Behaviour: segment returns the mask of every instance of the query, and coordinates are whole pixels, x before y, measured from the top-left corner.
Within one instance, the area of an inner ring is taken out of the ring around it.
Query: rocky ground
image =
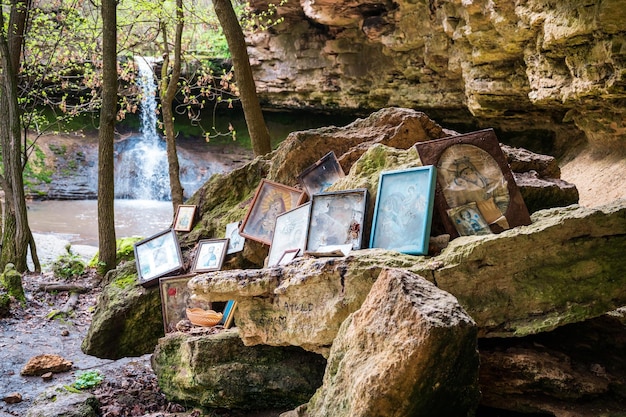
[[[107,417],[130,416],[200,416],[244,417],[252,415],[226,411],[203,412],[167,400],[157,384],[156,377],[150,365],[150,354],[134,358],[125,358],[117,361],[101,359],[84,354],[79,348],[90,323],[91,315],[101,289],[101,281],[92,270],[83,276],[70,282],[57,279],[50,273],[24,275],[23,283],[27,299],[26,305],[13,304],[10,317],[0,319],[0,417],[23,416],[32,405],[34,400],[46,389],[59,385],[71,385],[81,373],[90,370],[99,370],[105,380],[95,388],[87,390],[95,395],[100,404],[100,416]],[[72,362],[72,369],[67,372],[54,373],[49,381],[39,376],[21,376],[20,372],[29,359],[44,354],[56,354]],[[69,293],[65,291],[44,291],[44,285],[69,283],[87,288],[87,292],[81,294],[76,305],[69,314],[50,318],[51,314],[64,308],[69,300]],[[274,417],[276,414],[254,415],[258,417]],[[21,397],[21,401],[12,403],[12,399]]]

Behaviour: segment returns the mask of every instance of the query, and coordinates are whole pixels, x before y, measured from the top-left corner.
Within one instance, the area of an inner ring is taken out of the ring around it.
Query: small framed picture
[[[157,278],[178,270],[182,267],[182,258],[179,243],[174,229],[168,229],[135,243],[134,246],[135,259],[137,268],[138,278],[141,284],[146,287],[158,284]]]
[[[262,179],[258,186],[246,216],[240,229],[240,235],[267,245],[271,244],[274,230],[275,222],[277,216],[298,206],[306,200],[306,193],[299,189],[264,179]]]
[[[417,255],[424,255],[428,253],[435,188],[435,168],[431,166],[384,172],[380,173],[370,239],[370,247],[394,250],[403,253]]]
[[[333,151],[331,151],[307,168],[298,176],[298,180],[310,198],[314,194],[319,193],[324,191],[339,179],[344,177],[345,175]]]
[[[161,301],[164,329],[165,333],[177,331],[177,324],[182,320],[187,320],[186,308],[207,308],[207,302],[193,299],[187,286],[189,281],[194,274],[187,275],[172,277],[163,277],[159,279]]]
[[[219,324],[222,324],[224,328],[228,329],[232,326],[234,319],[234,313],[237,306],[237,302],[233,300],[229,300],[226,304],[224,309],[222,318]]]
[[[320,193],[312,195],[310,220],[307,235],[306,251],[316,252],[321,246],[350,244],[353,250],[361,249],[362,245],[363,231],[366,210],[367,196],[367,188],[341,191]]]
[[[175,219],[174,224],[174,231],[184,231],[186,232],[191,231],[195,217],[196,209],[197,206],[193,205],[178,205]]]
[[[227,224],[225,237],[229,239],[228,247],[226,253],[227,255],[238,252],[242,251],[244,247],[245,238],[239,234],[239,228],[242,222],[234,222]]]
[[[277,265],[285,265],[289,263],[297,257],[300,251],[300,249],[286,249],[282,254],[277,263]]]
[[[280,260],[287,250],[295,250],[304,251],[305,249],[310,212],[311,203],[308,202],[279,215],[276,219],[275,228],[269,252],[267,266],[270,267],[280,264]]]
[[[528,211],[493,129],[487,129],[479,131],[423,142],[417,142],[415,146],[423,164],[437,166],[437,179],[435,199],[435,208],[447,233],[453,238],[459,236],[455,219],[450,217],[461,213],[457,210],[452,210],[474,202],[481,217],[488,225],[492,232],[499,233],[510,228],[531,223]]]
[[[482,215],[475,202],[472,202],[465,205],[456,207],[448,210],[448,217],[452,220],[457,231],[460,236],[479,235],[492,234],[491,230]]]
[[[192,269],[193,272],[207,272],[219,270],[222,266],[228,245],[228,238],[223,239],[204,239],[199,241],[198,244]]]

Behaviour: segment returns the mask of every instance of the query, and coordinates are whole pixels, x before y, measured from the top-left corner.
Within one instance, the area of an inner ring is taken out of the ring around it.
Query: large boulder
[[[236,300],[240,303],[235,318],[245,344],[294,345],[327,355],[341,323],[353,312],[359,309],[383,268],[390,267],[405,269],[419,274],[457,297],[461,305],[477,323],[480,337],[504,337],[521,336],[552,330],[560,326],[596,317],[626,304],[626,293],[622,290],[626,284],[626,259],[622,255],[626,242],[626,200],[618,200],[612,204],[592,209],[576,206],[540,211],[532,215],[532,225],[511,229],[500,234],[456,238],[440,255],[433,257],[414,256],[378,249],[353,251],[346,258],[300,258],[287,265],[267,269],[220,271],[194,276],[188,286],[196,297],[214,301]]]
[[[123,262],[118,269],[107,275],[107,283],[104,287],[93,315],[89,329],[81,346],[82,351],[87,354],[101,358],[112,359],[137,356],[153,352],[158,340],[164,334],[162,316],[160,295],[158,287],[146,288],[140,285],[137,277],[136,266],[134,262]]]
[[[481,339],[479,344],[480,356],[480,368],[481,404],[485,407],[522,413],[532,411],[534,415],[546,415],[578,417],[595,417],[599,415],[622,416],[626,407],[626,365],[623,359],[626,348],[626,330],[623,311],[614,311],[609,314],[583,322],[563,326],[553,331],[520,338],[498,339]]]
[[[478,356],[475,324],[453,297],[417,275],[397,269],[389,269],[382,272],[361,307],[344,321],[332,346],[322,386],[307,404],[284,416],[320,417],[419,416],[427,415],[446,416],[474,415],[480,395],[478,384]]]
[[[237,329],[232,329],[208,335],[193,335],[181,333],[170,333],[160,340],[151,360],[161,389],[170,400],[210,408],[221,408],[247,410],[261,410],[266,409],[287,410],[307,401],[321,384],[326,362],[321,356],[293,347],[278,347],[262,346],[246,347],[239,338]]]

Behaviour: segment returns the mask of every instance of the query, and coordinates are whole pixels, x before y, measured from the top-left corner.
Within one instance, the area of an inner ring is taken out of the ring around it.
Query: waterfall
[[[154,58],[142,57],[136,57],[135,62],[138,68],[136,83],[141,92],[140,115],[140,135],[134,135],[120,143],[116,144],[116,178],[115,182],[116,198],[122,198],[148,200],[165,200],[170,199],[169,177],[165,141],[157,131],[157,104],[156,97],[157,91],[153,69]]]

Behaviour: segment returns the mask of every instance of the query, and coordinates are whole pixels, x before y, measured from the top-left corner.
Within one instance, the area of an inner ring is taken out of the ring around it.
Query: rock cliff
[[[329,111],[350,109],[368,111],[390,106],[420,109],[448,126],[456,123],[495,128],[502,132],[515,132],[517,143],[539,152],[564,149],[588,141],[591,146],[621,150],[626,136],[625,114],[626,90],[626,11],[621,0],[532,0],[521,2],[506,0],[396,0],[288,0],[278,7],[278,14],[285,21],[267,31],[248,33],[249,52],[260,96],[269,106],[314,109]],[[268,0],[251,0],[251,7],[266,10]]]

